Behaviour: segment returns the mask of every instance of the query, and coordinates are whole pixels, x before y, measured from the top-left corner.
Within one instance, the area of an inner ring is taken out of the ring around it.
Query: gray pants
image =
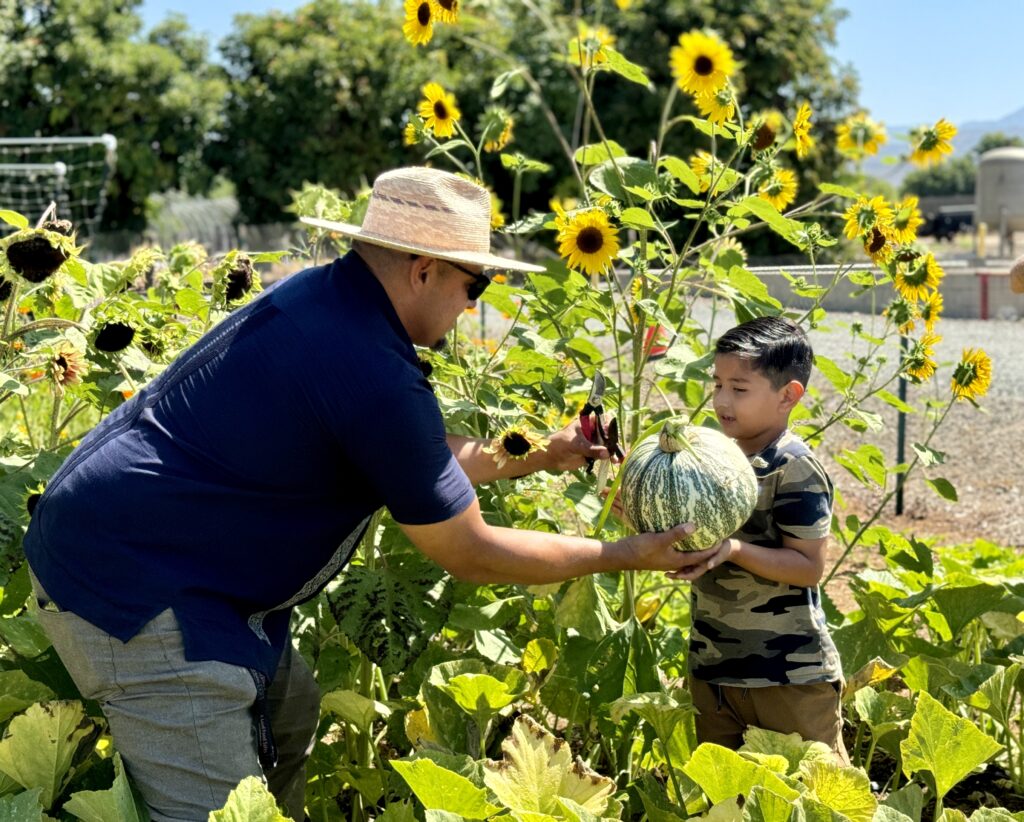
[[[287,647],[268,693],[271,724],[278,751],[278,765],[264,775],[259,762],[252,710],[257,689],[248,669],[216,661],[186,661],[181,633],[172,609],[164,610],[125,644],[53,602],[32,576],[38,619],[82,694],[100,703],[128,772],[143,797],[154,821],[206,820],[210,811],[223,807],[231,790],[250,774],[265,780],[285,812],[297,820],[304,819],[305,763],[313,744],[319,717],[320,692],[310,670],[298,653]]]

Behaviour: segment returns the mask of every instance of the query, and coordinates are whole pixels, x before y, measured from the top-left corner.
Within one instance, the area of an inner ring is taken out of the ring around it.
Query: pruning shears
[[[598,369],[594,374],[591,390],[579,416],[582,433],[591,443],[606,446],[611,459],[602,463],[598,473],[597,493],[600,493],[607,481],[610,461],[621,462],[624,456],[619,446],[619,436],[617,418],[612,418],[605,426],[603,400],[607,381]],[[594,460],[587,458],[587,473],[593,472]]]

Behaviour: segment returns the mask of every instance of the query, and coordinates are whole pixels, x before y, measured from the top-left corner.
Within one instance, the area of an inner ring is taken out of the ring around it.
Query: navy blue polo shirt
[[[385,505],[398,522],[415,525],[441,522],[463,511],[474,499],[473,487],[451,453],[436,400],[417,363],[415,351],[382,286],[354,252],[330,265],[309,269],[276,284],[209,332],[145,389],[106,417],[81,443],[51,481],[36,508],[24,544],[30,565],[54,602],[125,642],[168,606],[179,619],[188,658],[217,660],[258,669],[272,677],[287,637],[290,607],[315,595],[348,560],[374,511]]]

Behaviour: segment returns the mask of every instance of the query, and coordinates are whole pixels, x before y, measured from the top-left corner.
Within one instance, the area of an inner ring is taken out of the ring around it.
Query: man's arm
[[[605,447],[592,444],[583,435],[578,422],[574,420],[566,427],[550,436],[546,450],[536,449],[523,460],[509,460],[499,469],[493,455],[484,451],[491,441],[447,434],[447,442],[452,452],[472,483],[477,485],[500,479],[519,477],[541,470],[558,471],[574,470],[583,466],[586,459],[607,459],[609,455]]]
[[[478,503],[474,501],[461,513],[444,522],[427,525],[399,525],[416,547],[454,576],[469,582],[539,584],[560,581],[598,572],[626,570],[649,570],[672,571],[703,562],[714,554],[714,549],[698,553],[679,553],[672,545],[693,532],[693,524],[684,524],[664,533],[634,535],[621,540],[608,542],[587,538],[492,526],[483,521]]]
[[[769,580],[801,587],[814,587],[819,583],[824,573],[825,553],[828,537],[817,539],[799,539],[783,535],[781,547],[773,548],[759,546],[733,538],[724,539],[715,549],[715,553],[696,566],[669,574],[672,578],[692,581],[725,562],[733,562],[748,571]]]

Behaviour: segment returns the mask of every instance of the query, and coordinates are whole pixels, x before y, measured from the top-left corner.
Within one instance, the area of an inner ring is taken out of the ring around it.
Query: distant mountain
[[[863,169],[866,174],[885,180],[898,187],[906,175],[915,168],[911,164],[898,161],[899,155],[909,153],[909,145],[905,139],[911,130],[919,124],[905,126],[887,126],[889,141],[881,147],[878,155],[865,160]],[[958,125],[958,134],[953,138],[954,156],[960,156],[970,151],[985,133],[1002,132],[1009,136],[1017,136],[1024,139],[1024,106],[999,119],[988,121],[969,121]]]

